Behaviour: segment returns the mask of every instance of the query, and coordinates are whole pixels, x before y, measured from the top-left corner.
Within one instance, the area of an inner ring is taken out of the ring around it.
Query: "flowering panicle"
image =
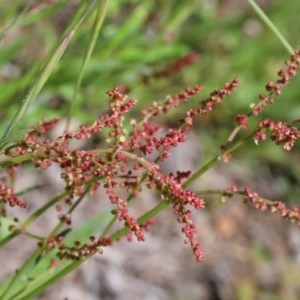
[[[155,133],[159,132],[159,127],[150,127],[148,120],[149,116],[158,116],[162,114],[166,114],[172,107],[178,107],[181,101],[185,102],[188,101],[189,97],[196,95],[201,92],[202,87],[198,85],[192,88],[186,88],[185,91],[168,98],[163,102],[159,103],[156,102],[148,109],[143,110],[143,114],[147,117],[143,121],[141,130],[136,123],[133,132],[133,138],[131,142],[133,147],[131,149],[137,150],[140,143],[137,141],[140,137],[146,141],[139,150],[144,154],[151,154],[155,150],[159,151],[159,155],[158,159],[162,161],[169,157],[170,147],[175,147],[186,140],[185,131],[188,131],[193,123],[193,119],[199,115],[203,115],[213,110],[215,104],[221,104],[223,98],[230,95],[234,88],[238,87],[238,79],[236,78],[229,83],[225,83],[224,87],[212,92],[209,98],[199,102],[200,107],[195,108],[188,111],[182,121],[180,128],[170,128],[164,136],[159,138],[155,137]]]
[[[20,157],[19,162],[31,161],[36,167],[45,169],[56,163],[61,169],[61,177],[65,184],[65,202],[72,205],[74,197],[81,199],[89,191],[94,194],[100,186],[104,189],[112,207],[111,211],[115,219],[123,223],[127,229],[127,237],[130,241],[134,235],[138,241],[145,241],[145,232],[153,223],[152,219],[141,222],[130,214],[129,205],[132,199],[137,199],[144,186],[158,190],[164,204],[171,204],[177,220],[182,226],[182,231],[185,237],[184,243],[189,244],[198,262],[203,260],[203,253],[197,238],[197,230],[192,217],[192,209],[202,209],[205,205],[204,199],[185,187],[185,180],[189,180],[191,170],[177,170],[175,174],[163,174],[160,170],[158,164],[170,157],[170,149],[186,141],[186,135],[193,124],[196,117],[212,112],[216,106],[223,102],[224,97],[229,96],[239,83],[236,77],[219,89],[212,92],[208,98],[199,102],[197,106],[187,111],[177,126],[165,131],[156,118],[167,113],[172,109],[177,107],[202,91],[202,86],[187,87],[184,91],[168,97],[163,101],[153,103],[150,107],[143,110],[141,120],[132,119],[126,126],[125,130],[126,115],[138,101],[129,98],[117,87],[107,93],[110,98],[109,112],[101,115],[91,125],[83,124],[74,132],[65,132],[53,141],[44,136],[58,121],[57,119],[41,122],[39,126],[35,127],[19,142],[5,150],[5,155],[15,158]],[[95,253],[101,252],[103,247],[111,244],[115,238],[104,231],[102,238],[91,237],[90,243],[81,243],[77,241],[71,246],[65,245],[62,236],[49,238],[40,245],[46,252],[56,248],[60,259],[73,259],[86,258]],[[287,150],[291,149],[300,135],[299,131],[294,125],[296,121],[289,123],[272,121],[265,119],[256,126],[255,137],[257,141],[265,139],[268,133],[277,144],[281,144]],[[222,194],[223,198],[231,197],[234,193],[239,193],[256,208],[263,210],[279,211],[281,215],[288,218],[294,222],[298,222],[298,209],[289,210],[280,202],[274,202],[270,203],[248,189],[240,192],[234,187]],[[268,96],[261,96],[265,104],[271,102],[271,94],[280,94],[280,88],[286,84],[290,76],[294,75],[298,66],[298,52],[291,62],[287,62],[288,70],[280,72],[281,79],[275,84],[269,83],[267,87]],[[71,142],[75,140],[88,139],[97,134],[107,134],[104,147],[99,149],[85,150],[75,150],[70,147]],[[0,188],[3,201],[12,205],[27,206],[15,196],[12,189],[3,184]],[[71,225],[72,217],[71,212],[63,213],[61,204],[57,204],[58,219],[67,225]],[[237,121],[244,129],[248,129],[247,118],[251,116],[237,115]],[[250,113],[254,115],[260,109],[256,108]],[[229,159],[230,153],[225,156]]]
[[[141,224],[129,213],[128,204],[133,198],[137,198],[139,193],[144,185],[150,188],[155,188],[161,193],[163,201],[171,202],[179,223],[183,224],[182,231],[186,237],[185,242],[190,244],[197,260],[201,261],[203,257],[200,245],[196,240],[196,227],[193,222],[191,212],[188,208],[200,209],[204,207],[204,201],[193,192],[182,187],[183,181],[190,176],[191,172],[187,170],[182,171],[178,170],[176,174],[165,175],[160,172],[157,163],[166,159],[170,156],[170,149],[186,141],[186,133],[190,128],[195,117],[212,111],[215,105],[221,103],[224,96],[228,96],[238,84],[238,80],[234,79],[222,88],[211,93],[209,99],[199,102],[199,107],[188,111],[178,128],[169,128],[165,134],[161,135],[162,127],[152,118],[168,113],[171,108],[176,108],[183,102],[187,102],[191,96],[199,94],[203,86],[197,85],[192,88],[188,87],[182,92],[166,98],[164,102],[155,103],[141,113],[145,116],[141,121],[131,120],[131,131],[124,131],[124,124],[126,113],[136,104],[136,100],[130,99],[117,87],[107,93],[111,100],[109,105],[110,112],[102,115],[90,125],[82,125],[74,132],[67,132],[52,141],[44,136],[58,121],[57,119],[42,122],[28,133],[25,138],[14,146],[6,150],[5,154],[14,157],[21,156],[26,161],[30,160],[37,168],[45,169],[56,163],[61,169],[61,177],[65,184],[66,197],[65,202],[71,205],[74,197],[84,197],[87,188],[94,194],[101,185],[105,189],[107,197],[113,207],[112,212],[129,229],[128,240],[134,234],[138,241],[145,241],[144,233],[153,222],[149,220]],[[109,245],[109,238],[94,239],[92,243],[70,247],[64,246],[62,237],[57,238],[53,237],[46,242],[46,247],[49,251],[55,247],[59,250],[59,257],[73,259],[80,257],[85,257],[99,250],[99,246]],[[74,150],[70,148],[70,141],[75,140],[88,139],[93,135],[102,133],[107,128],[109,129],[106,141],[106,148],[89,150]],[[3,198],[11,204],[24,205],[14,195],[11,189],[3,186]],[[66,224],[71,225],[72,218],[71,213],[63,213],[61,205],[57,204],[58,219]],[[154,161],[149,161],[148,154],[152,154],[157,153]],[[126,192],[121,195],[116,191],[120,189]]]
[[[186,126],[188,130],[193,123],[193,119],[198,115],[204,115],[213,110],[215,105],[217,105],[221,104],[223,99],[225,96],[229,96],[232,92],[238,85],[238,78],[234,78],[231,82],[225,83],[224,87],[214,91],[210,93],[210,97],[207,99],[199,102],[200,106],[199,108],[195,108],[188,111],[184,119],[184,126]]]
[[[296,50],[290,59],[285,62],[286,68],[280,69],[278,73],[279,78],[275,83],[271,81],[264,87],[268,93],[259,95],[259,102],[255,105],[253,107],[250,112],[246,115],[240,115],[242,114],[237,115],[236,120],[239,125],[246,131],[249,127],[247,123],[249,117],[258,115],[262,112],[264,107],[274,103],[273,95],[281,96],[281,89],[289,84],[291,77],[295,76],[300,65],[300,50]]]
[[[171,108],[175,107],[175,108],[179,106],[182,102],[184,103],[188,101],[190,97],[198,94],[202,91],[203,87],[200,85],[195,85],[195,86],[191,88],[191,87],[186,88],[184,91],[174,95],[173,97],[169,96],[164,100],[166,101],[158,102],[153,102],[151,106],[149,108],[142,110],[142,114],[147,118],[151,116],[158,116],[164,114],[165,114],[171,110]]]

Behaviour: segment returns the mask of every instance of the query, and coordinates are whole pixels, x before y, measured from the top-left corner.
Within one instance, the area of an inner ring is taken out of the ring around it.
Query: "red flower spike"
[[[261,197],[256,193],[253,193],[249,188],[245,188],[244,192],[245,200],[246,200],[255,208],[263,211],[268,210],[273,213],[277,213],[283,218],[288,220],[292,223],[298,225],[296,226],[300,226],[300,210],[298,207],[288,208],[285,203],[284,203],[280,201],[272,201],[265,199]]]
[[[247,124],[248,118],[246,115],[242,115],[240,114],[236,116],[236,119],[239,125],[245,130],[247,130],[249,127],[248,122]]]
[[[278,73],[279,79],[275,82],[277,83],[269,82],[266,86],[266,90],[268,93],[268,95],[261,95],[259,96],[260,102],[255,106],[254,107],[248,116],[252,116],[250,115],[256,116],[262,112],[264,107],[267,105],[272,104],[274,103],[274,99],[272,97],[274,94],[280,96],[281,94],[281,88],[286,86],[289,82],[291,78],[297,74],[297,69],[299,68],[300,62],[300,51],[298,50],[294,52],[294,53],[289,60],[285,62],[286,66],[286,68],[285,69],[281,69]]]
[[[18,206],[21,208],[27,208],[27,203],[15,195],[15,194],[14,190],[5,184],[0,184],[0,201],[2,201],[9,204],[11,207]]]

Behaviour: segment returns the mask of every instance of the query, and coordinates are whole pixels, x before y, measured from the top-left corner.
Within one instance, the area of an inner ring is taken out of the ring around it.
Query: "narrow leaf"
[[[40,76],[36,77],[38,78],[23,100],[19,108],[8,127],[4,135],[4,138],[7,138],[15,129],[20,122],[21,119],[25,113],[30,104],[34,101],[37,96],[52,73],[54,68],[64,53],[74,34],[84,20],[90,12],[95,2],[93,0],[86,8],[81,17],[68,31],[64,36],[57,46],[55,46],[53,51],[49,54],[45,64],[42,69]]]
[[[108,0],[104,0],[99,4],[96,15],[92,31],[92,34],[90,42],[87,49],[86,50],[82,64],[81,68],[76,84],[71,102],[71,104],[67,120],[67,127],[69,127],[71,117],[75,108],[76,102],[76,98],[83,78],[84,72],[88,62],[89,61],[94,48],[101,28],[106,15],[108,4]]]

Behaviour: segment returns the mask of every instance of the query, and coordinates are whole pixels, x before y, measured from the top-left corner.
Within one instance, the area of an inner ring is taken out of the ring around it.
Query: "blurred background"
[[[192,105],[208,97],[209,93],[236,77],[240,80],[240,87],[212,113],[198,120],[186,146],[174,152],[172,158],[178,167],[201,165],[217,154],[219,148],[236,125],[235,116],[241,113],[247,113],[251,104],[258,101],[258,94],[264,92],[264,87],[268,81],[276,81],[276,74],[290,56],[277,38],[264,24],[246,1],[230,0],[152,1],[116,0],[110,2],[107,15],[91,59],[88,64],[78,96],[73,116],[74,124],[90,123],[107,108],[108,98],[104,92],[119,84],[129,95],[139,101],[132,115],[137,115],[139,110],[152,102],[181,91],[186,87],[200,84],[204,86],[204,91],[192,101]],[[175,219],[169,211],[159,218],[145,245],[121,243],[106,251],[104,256],[90,261],[79,270],[37,299],[136,299],[275,299],[300,299],[300,231],[283,221],[279,217],[256,211],[235,199],[224,205],[218,204],[217,199],[209,198],[206,210],[196,214],[200,239],[207,257],[203,264],[196,264],[188,248],[184,246],[179,227],[174,226]],[[80,1],[34,1],[26,8],[23,1],[12,1],[1,0],[0,5],[0,30],[15,22],[5,33],[0,43],[0,134],[5,131],[6,126],[34,81],[46,56],[65,30]],[[291,152],[286,152],[269,141],[256,146],[250,142],[238,150],[230,164],[221,164],[207,174],[196,188],[224,188],[234,184],[242,187],[249,186],[271,200],[281,200],[291,205],[299,203],[299,184],[300,178],[299,145]],[[84,53],[89,42],[93,17],[83,23],[54,72],[20,124],[20,128],[26,128],[44,118],[57,117],[66,118],[72,99],[74,88],[81,66]],[[295,1],[261,0],[257,2],[295,49],[299,47],[300,20],[300,5]],[[265,110],[263,115],[275,120],[287,121],[300,118],[298,75],[284,90],[282,96],[276,98],[276,103]],[[198,56],[198,60],[178,73],[170,76],[155,78],[154,74],[168,67],[180,58],[192,53]],[[173,112],[163,121],[166,126],[175,126],[188,106],[184,106],[182,111]],[[22,18],[15,19],[23,12]],[[166,170],[172,166],[165,165]]]

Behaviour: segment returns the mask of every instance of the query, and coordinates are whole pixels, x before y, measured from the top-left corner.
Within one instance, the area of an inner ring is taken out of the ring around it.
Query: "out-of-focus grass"
[[[138,97],[141,102],[163,97],[195,83],[205,84],[205,95],[225,82],[238,75],[241,80],[241,86],[228,103],[222,107],[222,118],[227,125],[237,111],[246,109],[262,89],[262,85],[269,80],[275,78],[275,73],[281,65],[283,59],[289,57],[284,48],[247,5],[243,8],[234,9],[230,15],[223,15],[218,5],[205,1],[191,1],[188,6],[181,1],[115,1],[110,5],[107,19],[98,39],[95,51],[89,64],[80,93],[80,101],[75,116],[87,120],[92,117],[88,113],[96,108],[101,109],[106,99],[104,92],[117,83],[128,85],[132,96]],[[17,78],[2,78],[2,92],[0,96],[0,105],[5,104],[2,116],[19,102],[32,80],[27,79],[28,73],[45,55],[56,40],[68,18],[74,9],[72,1],[59,1],[55,6],[40,5],[39,10],[28,11],[20,21],[7,32],[0,50],[0,60],[2,67],[11,62],[18,73]],[[50,111],[55,115],[65,115],[81,64],[83,51],[87,46],[91,32],[90,26],[92,21],[92,16],[79,31],[63,59],[50,79],[46,87],[29,113],[27,119],[29,124]],[[264,9],[294,47],[297,47],[297,17],[300,9],[297,4],[273,2]],[[192,51],[199,52],[200,62],[174,78],[156,80],[147,85],[142,83],[141,76],[150,73],[153,67],[161,68],[168,62]],[[0,8],[3,16],[1,27],[10,23],[21,5],[9,5],[9,12],[4,2]],[[297,95],[297,85],[291,85],[284,94],[285,98],[292,98],[291,95]],[[282,107],[280,102],[274,109],[269,109],[270,113],[282,115]],[[296,110],[286,111],[288,117],[298,114]],[[57,103],[52,99],[59,99],[62,103]],[[217,113],[215,118],[220,118]]]

